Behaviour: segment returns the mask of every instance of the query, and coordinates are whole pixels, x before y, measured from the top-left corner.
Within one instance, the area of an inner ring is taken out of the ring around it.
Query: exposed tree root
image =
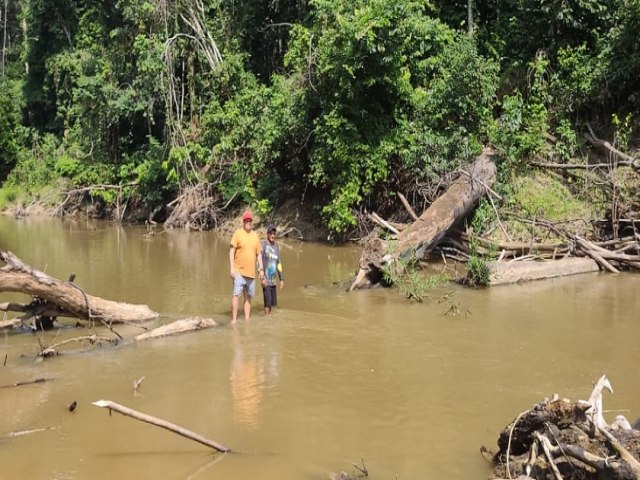
[[[602,415],[602,393],[604,389],[612,390],[608,379],[603,375],[596,384],[588,400],[575,402],[555,396],[550,400],[546,399],[522,413],[502,431],[498,439],[498,450],[491,459],[494,465],[493,479],[517,478],[568,480],[596,480],[604,478],[615,480],[640,480],[640,431],[632,429],[629,423],[619,417],[609,426]],[[487,449],[483,447],[481,451],[486,455]]]
[[[211,184],[203,183],[199,183],[185,187],[178,197],[167,206],[170,208],[170,213],[164,224],[165,228],[181,228],[200,231],[215,228],[219,225],[220,220],[219,215],[225,207],[221,207],[217,206],[218,199],[215,190]]]

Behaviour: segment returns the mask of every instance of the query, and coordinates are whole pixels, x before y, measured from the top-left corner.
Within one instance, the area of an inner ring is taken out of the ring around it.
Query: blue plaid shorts
[[[234,279],[234,284],[233,295],[238,296],[244,291],[247,296],[251,297],[255,297],[255,279],[253,278],[243,276],[237,272]]]

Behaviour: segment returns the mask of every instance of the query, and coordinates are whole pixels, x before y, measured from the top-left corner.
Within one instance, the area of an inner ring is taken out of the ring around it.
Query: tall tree
[[[30,0],[25,14],[26,26],[27,47],[26,58],[26,74],[25,93],[27,118],[28,124],[40,129],[52,129],[60,126],[56,118],[56,100],[47,69],[47,62],[50,58],[64,49],[72,46],[78,18],[78,5],[76,0]]]

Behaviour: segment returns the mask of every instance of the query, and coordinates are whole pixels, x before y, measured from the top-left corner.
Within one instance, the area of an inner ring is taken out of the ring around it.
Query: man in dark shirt
[[[262,263],[265,269],[265,274],[262,280],[264,300],[264,310],[267,315],[271,313],[271,308],[277,305],[276,276],[278,277],[280,290],[284,288],[284,284],[279,245],[275,243],[276,233],[276,229],[275,225],[271,224],[267,228],[267,240],[262,240]]]

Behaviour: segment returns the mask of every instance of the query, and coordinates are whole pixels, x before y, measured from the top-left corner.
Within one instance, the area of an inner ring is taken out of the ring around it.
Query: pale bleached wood
[[[594,260],[587,258],[566,258],[557,260],[543,261],[499,262],[487,262],[491,272],[490,279],[490,285],[510,284],[519,282],[552,278],[556,277],[579,274],[596,272],[600,271],[598,265]]]
[[[5,329],[10,329],[16,327],[21,324],[21,320],[18,318],[11,318],[13,319],[1,320],[0,323],[0,330]]]
[[[135,337],[138,341],[161,337],[209,328],[219,326],[213,319],[196,317],[190,317],[192,318],[181,319],[139,335]]]
[[[405,209],[409,214],[414,221],[416,221],[420,218],[418,216],[413,209],[406,198],[402,193],[398,192],[397,194],[403,205]]]
[[[417,260],[423,259],[444,237],[455,223],[464,218],[486,193],[496,179],[496,166],[493,160],[495,153],[492,149],[485,149],[462,173],[441,196],[436,199],[415,222],[399,233],[392,246],[388,242],[376,238],[367,243],[360,258],[358,271],[350,283],[349,291],[360,288],[368,288],[380,280],[383,266],[396,261],[400,258],[413,258]]]
[[[58,315],[110,323],[140,322],[156,318],[158,314],[145,305],[139,305],[113,301],[88,294],[76,284],[54,278],[24,263],[11,252],[0,251],[0,258],[6,265],[0,269],[0,292],[17,292],[35,296],[46,301],[47,310],[55,310]]]
[[[38,356],[46,357],[58,354],[58,349],[63,346],[72,343],[82,343],[86,342],[92,345],[106,343],[117,343],[117,339],[108,337],[101,335],[94,334],[90,335],[70,338],[57,343],[48,347],[42,349]]]
[[[371,212],[373,213],[368,214],[368,218],[372,220],[375,223],[388,230],[395,235],[399,235],[399,230],[393,226],[388,222],[381,217],[375,212]]]
[[[107,400],[99,400],[91,403],[94,405],[103,408],[107,408],[111,411],[115,411],[121,414],[135,419],[144,422],[166,429],[184,437],[207,446],[211,447],[220,452],[226,453],[232,450],[227,447],[178,425],[167,421],[135,410],[120,404]]]

